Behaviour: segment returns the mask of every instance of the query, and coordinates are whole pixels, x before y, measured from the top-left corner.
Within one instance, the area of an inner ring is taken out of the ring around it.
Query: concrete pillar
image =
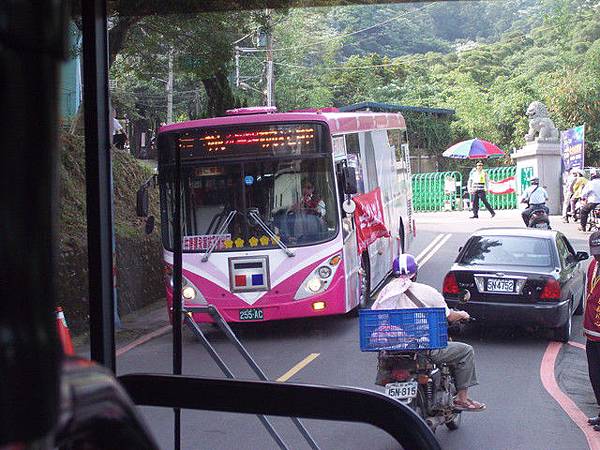
[[[519,179],[522,169],[529,167],[533,168],[533,176],[539,177],[541,185],[547,190],[549,198],[547,204],[551,214],[561,214],[561,192],[562,188],[561,171],[561,159],[560,146],[559,142],[541,142],[537,141],[529,142],[523,147],[511,154],[512,159],[516,162],[517,168],[517,187],[520,191],[521,184]]]

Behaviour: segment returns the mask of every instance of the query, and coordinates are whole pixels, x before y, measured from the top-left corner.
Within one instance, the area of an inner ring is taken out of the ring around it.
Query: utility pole
[[[171,49],[169,50],[168,65],[168,78],[166,86],[167,94],[167,122],[168,124],[173,122],[173,50]]]
[[[270,107],[275,106],[274,91],[274,81],[273,58],[273,45],[272,20],[271,9],[266,9],[266,31],[267,35],[266,50],[266,106]]]

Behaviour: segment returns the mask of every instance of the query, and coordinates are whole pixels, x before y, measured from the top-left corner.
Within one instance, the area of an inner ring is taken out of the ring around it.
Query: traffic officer
[[[469,176],[467,189],[472,196],[472,207],[473,215],[469,218],[478,218],[479,204],[480,199],[491,214],[491,218],[495,216],[495,213],[486,198],[486,192],[489,186],[489,177],[487,173],[483,168],[483,162],[479,161],[476,165],[475,170],[472,170]]]

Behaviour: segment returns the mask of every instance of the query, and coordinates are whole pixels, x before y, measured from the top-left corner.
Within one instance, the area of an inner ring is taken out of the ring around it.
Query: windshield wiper
[[[222,235],[225,230],[229,225],[235,216],[239,212],[234,209],[229,212],[227,217],[221,226],[218,230],[216,234],[218,236]],[[207,262],[210,256],[218,244],[219,241],[217,236],[213,241],[209,248],[201,259],[202,262]]]
[[[260,217],[256,208],[248,208],[247,214],[267,233],[274,243],[275,243],[285,252],[287,256],[292,257],[296,254],[284,245],[281,241],[279,237],[274,234],[271,230],[264,222],[261,217]]]

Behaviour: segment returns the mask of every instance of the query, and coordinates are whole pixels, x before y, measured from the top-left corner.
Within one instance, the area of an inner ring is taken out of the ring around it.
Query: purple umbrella
[[[443,152],[443,156],[451,158],[462,159],[483,159],[504,156],[504,152],[494,144],[490,142],[476,138],[469,140],[463,141],[453,145],[445,151]]]

